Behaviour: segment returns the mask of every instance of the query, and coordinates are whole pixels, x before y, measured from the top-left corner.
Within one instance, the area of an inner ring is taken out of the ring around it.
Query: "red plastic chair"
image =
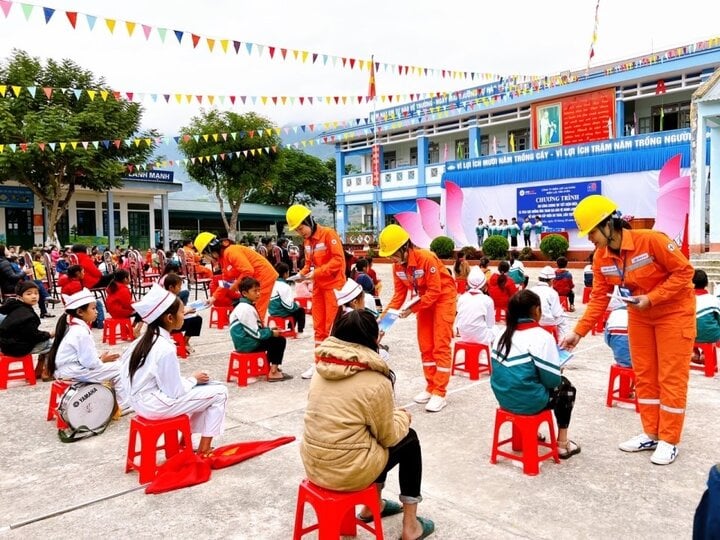
[[[175,332],[171,334],[173,339],[176,344],[176,353],[179,358],[185,359],[189,357],[189,353],[186,346],[184,334],[181,332]]]
[[[248,378],[255,378],[268,375],[270,370],[267,353],[263,351],[248,353],[235,352],[231,352],[226,381],[230,383],[233,378],[237,378],[238,386],[248,386]]]
[[[563,308],[564,311],[568,312],[570,311],[569,304],[569,300],[567,296],[559,296],[560,303]]]
[[[293,317],[272,316],[270,314],[268,317],[268,327],[272,322],[280,331],[280,335],[289,338],[297,339],[297,333],[295,329],[295,321]]]
[[[451,375],[454,375],[456,371],[467,373],[471,380],[478,380],[481,373],[491,373],[491,362],[490,349],[487,344],[456,341],[454,345],[453,358],[453,365]],[[460,351],[464,351],[464,358],[462,362],[457,362],[457,356]],[[480,363],[480,352],[484,353],[485,363]]]
[[[705,359],[703,365],[691,363],[691,369],[703,371],[706,377],[713,377],[718,370],[717,359],[717,347],[715,343],[695,343],[693,347],[700,349],[703,353]]]
[[[0,389],[5,390],[9,381],[18,380],[26,381],[30,385],[36,385],[36,379],[32,355],[30,354],[20,357],[0,355]],[[22,367],[11,367],[17,363],[21,363]]]
[[[541,328],[545,330],[549,333],[554,337],[556,343],[559,343],[559,331],[557,326],[555,325],[540,325]]]
[[[381,510],[376,487],[372,484],[363,490],[354,492],[341,492],[328,490],[313,484],[305,478],[299,486],[293,540],[298,540],[308,533],[317,530],[319,540],[336,540],[342,536],[357,536],[357,525],[374,534],[375,538],[380,540],[384,538],[381,515]],[[372,522],[366,523],[356,518],[355,505],[367,505],[372,512],[374,518]],[[306,503],[310,504],[313,508],[317,517],[317,523],[303,528],[304,509]]]
[[[56,420],[56,425],[58,429],[65,429],[68,427],[60,415],[57,410],[60,400],[65,391],[72,383],[72,381],[56,380],[52,382],[47,414],[46,420],[51,421],[54,417]]]
[[[231,312],[233,308],[228,306],[211,306],[209,326],[211,329],[214,325],[217,329],[222,330],[224,327],[229,325],[229,317]]]
[[[605,327],[610,314],[612,310],[606,310],[602,316],[595,325],[592,329],[592,335],[600,334],[604,333]]]
[[[303,296],[305,297],[296,297],[295,300],[301,307],[305,310],[306,314],[311,314],[312,306],[312,297],[308,296]]]
[[[134,340],[134,332],[132,320],[129,318],[106,318],[103,323],[103,337],[102,342],[111,345],[115,345],[118,338],[123,340],[130,341]]]
[[[559,456],[553,418],[551,410],[544,410],[535,415],[521,415],[512,413],[501,408],[497,408],[491,459],[491,463],[496,464],[498,456],[522,462],[524,475],[538,475],[540,462],[552,458],[559,464]],[[545,421],[548,425],[550,438],[549,442],[538,441],[538,429]],[[501,426],[508,421],[512,424],[512,436],[499,441],[499,435]],[[500,448],[510,442],[513,452],[523,452],[519,455],[502,450]],[[542,455],[539,454],[539,446],[551,450]]]
[[[583,292],[582,303],[586,305],[589,301],[591,296],[592,290],[592,288],[588,287],[584,287]]]
[[[133,470],[139,471],[139,483],[144,484],[150,482],[155,478],[158,466],[156,454],[158,450],[164,450],[165,458],[168,459],[181,452],[192,452],[191,441],[190,422],[187,414],[165,419],[152,420],[137,416],[131,418],[128,448],[125,472]],[[178,433],[182,435],[185,446],[181,448]],[[163,437],[163,444],[158,443],[161,436]],[[137,449],[138,438],[140,443],[140,450]],[[139,455],[140,461],[136,464],[136,459]]]
[[[635,382],[636,378],[634,371],[631,367],[625,367],[617,364],[613,364],[610,369],[606,403],[606,407],[612,407],[614,402],[634,404],[637,413],[639,409],[637,397],[634,393]]]
[[[457,293],[460,294],[466,292],[467,288],[467,279],[457,278],[456,277],[455,281]]]

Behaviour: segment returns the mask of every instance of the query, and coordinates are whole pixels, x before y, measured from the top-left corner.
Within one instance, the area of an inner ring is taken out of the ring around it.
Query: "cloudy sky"
[[[596,0],[565,0],[497,2],[479,1],[395,0],[351,2],[339,0],[278,1],[210,0],[192,2],[184,0],[33,0],[36,5],[27,22],[20,3],[14,3],[7,18],[0,11],[0,58],[6,58],[12,48],[20,48],[40,57],[69,58],[101,75],[117,90],[162,94],[269,95],[366,95],[369,73],[327,65],[277,60],[281,48],[367,60],[374,54],[377,62],[463,71],[504,74],[549,74],[586,67],[592,33]],[[598,37],[594,64],[611,62],[673,46],[682,45],[720,35],[720,2],[709,0],[686,0],[680,4],[666,0],[600,0]],[[300,105],[290,106],[241,106],[239,100],[234,111],[256,110],[282,126],[366,117],[371,106]],[[377,76],[377,94],[399,94],[444,91],[474,86],[474,82],[437,77],[403,76],[381,71]],[[197,105],[154,103],[146,98],[144,124],[171,136],[200,109]],[[221,53],[219,43],[211,54],[203,40],[207,37],[267,45],[262,54],[234,53],[231,43],[228,54]],[[73,31],[63,11],[79,11],[77,29]],[[58,10],[46,25],[42,6]],[[109,33],[104,18],[118,19],[113,36]],[[132,38],[128,36],[124,20],[138,23]],[[91,32],[84,13],[99,17]],[[169,28],[164,45],[160,40],[156,28]],[[194,50],[189,33],[204,38]],[[187,32],[180,46],[172,30]],[[270,60],[267,46],[277,46],[276,59]],[[144,36],[142,23],[152,28],[148,41]]]

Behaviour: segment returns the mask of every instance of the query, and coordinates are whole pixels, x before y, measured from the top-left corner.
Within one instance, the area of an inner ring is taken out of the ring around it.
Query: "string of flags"
[[[114,18],[108,18],[75,11],[69,11],[23,2],[16,2],[12,0],[0,0],[0,11],[8,19],[13,6],[18,5],[27,23],[34,13],[41,13],[47,26],[51,21],[64,20],[74,30],[78,30],[83,19],[89,31],[93,32],[99,27],[105,27],[113,37],[123,31],[129,39],[136,35],[143,35],[146,42],[156,38],[164,45],[175,43],[179,46],[189,44],[194,49],[206,49],[210,52],[243,54],[273,61],[293,61],[305,64],[316,64],[360,71],[370,70],[371,60],[334,55],[234,39],[205,36],[188,31],[168,28]],[[507,77],[507,75],[442,68],[435,68],[379,62],[375,62],[375,71],[390,72],[401,76],[439,77],[446,79],[493,80]]]

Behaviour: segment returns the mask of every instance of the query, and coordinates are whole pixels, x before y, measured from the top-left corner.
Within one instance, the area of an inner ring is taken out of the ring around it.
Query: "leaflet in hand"
[[[380,332],[386,332],[393,325],[395,321],[399,318],[400,310],[394,309],[388,309],[381,319],[379,320],[378,324]]]
[[[187,304],[187,308],[191,308],[196,311],[200,311],[208,308],[211,306],[206,301],[202,300],[198,300]]]
[[[559,347],[558,346],[559,364],[560,368],[564,367],[566,363],[574,357],[574,355],[570,352],[566,350]]]
[[[606,294],[609,298],[619,300],[626,303],[633,304],[637,304],[639,303],[639,299],[635,297],[631,296],[626,296],[618,295],[611,293]]]

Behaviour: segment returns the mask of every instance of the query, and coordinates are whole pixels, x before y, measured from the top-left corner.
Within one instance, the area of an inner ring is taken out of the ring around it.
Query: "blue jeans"
[[[698,506],[694,517],[693,540],[700,540],[716,538],[720,538],[720,515],[717,511],[720,506],[720,470],[717,466],[713,466],[710,471],[707,483],[707,489],[704,493]]]
[[[97,313],[97,318],[93,326],[96,328],[102,329],[103,327],[105,316],[104,307],[101,301],[99,299],[96,301]]]
[[[612,349],[615,362],[619,365],[625,367],[632,367],[629,346],[628,336],[623,334],[609,334],[607,330],[605,332],[605,343]]]

